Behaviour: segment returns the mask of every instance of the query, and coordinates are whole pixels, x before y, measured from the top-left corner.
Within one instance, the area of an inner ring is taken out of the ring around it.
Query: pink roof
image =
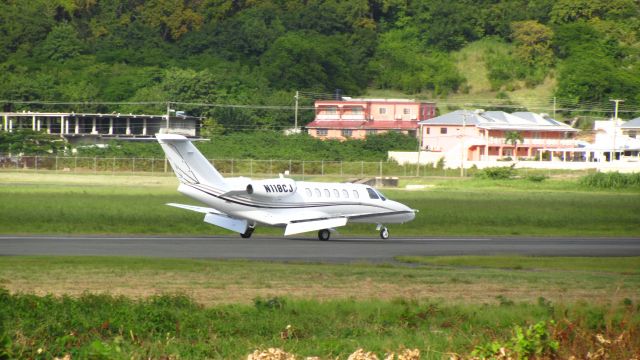
[[[343,129],[391,129],[410,130],[417,129],[418,127],[417,121],[330,121],[316,120],[306,125],[307,128],[320,128]]]

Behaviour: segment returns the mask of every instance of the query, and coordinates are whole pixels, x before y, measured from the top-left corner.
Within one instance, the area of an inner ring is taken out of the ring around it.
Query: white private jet
[[[157,138],[180,182],[179,192],[210,207],[204,207],[171,203],[167,205],[203,213],[205,222],[239,233],[244,238],[249,238],[258,225],[284,227],[284,236],[313,231],[318,231],[319,240],[328,240],[333,229],[351,222],[377,224],[381,239],[388,239],[389,231],[382,223],[404,223],[414,219],[416,211],[403,204],[387,199],[378,191],[367,185],[347,183],[328,183],[296,181],[282,176],[274,179],[254,180],[245,177],[231,178],[224,178],[186,137],[180,135],[158,134]]]

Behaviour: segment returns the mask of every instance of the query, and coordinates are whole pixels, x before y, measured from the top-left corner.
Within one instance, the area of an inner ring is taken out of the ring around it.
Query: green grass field
[[[539,183],[521,179],[497,181],[472,179],[445,180],[404,179],[402,183],[426,183],[430,186],[423,190],[413,191],[385,189],[386,196],[420,210],[415,220],[407,224],[391,226],[392,236],[465,235],[481,236],[510,235],[559,236],[640,236],[640,192],[636,190],[606,191],[580,187],[575,180],[549,180]],[[229,234],[225,230],[203,223],[201,214],[165,206],[167,202],[192,202],[176,191],[177,182],[173,177],[68,175],[23,173],[0,173],[0,234],[171,234],[198,235]],[[348,235],[374,233],[372,225],[357,224],[341,229],[341,233]],[[281,235],[281,229],[258,228],[256,234]]]
[[[491,358],[493,349],[504,347],[515,358],[586,358],[589,353],[612,359],[640,357],[640,258],[553,258],[500,256],[496,257],[401,257],[396,264],[320,264],[111,257],[0,257],[0,358],[50,359],[67,355],[73,359],[123,359],[138,358],[169,359],[244,359],[255,350],[278,347],[301,358],[344,359],[361,347],[380,356],[405,349],[420,349],[422,359],[470,358],[472,352]],[[579,186],[575,179],[552,179],[539,183],[524,179],[505,180],[405,178],[400,183],[429,185],[422,191],[384,189],[387,196],[421,210],[415,222],[391,227],[393,235],[443,235],[640,236],[640,191],[636,190],[595,190]],[[177,183],[174,177],[0,173],[0,234],[164,234],[195,235],[220,234],[224,232],[202,222],[201,215],[165,206],[165,202],[189,202],[175,190]],[[374,234],[372,226],[347,226],[345,234]],[[279,229],[259,229],[257,234],[281,234]]]
[[[379,355],[407,348],[420,350],[423,359],[449,359],[452,354],[468,355],[477,347],[483,348],[495,341],[516,350],[510,339],[517,336],[517,327],[530,330],[537,323],[544,339],[559,343],[557,353],[532,333],[518,342],[547,355],[554,354],[559,358],[585,358],[587,353],[601,351],[609,358],[632,358],[640,349],[640,258],[590,260],[581,258],[516,258],[515,263],[526,264],[516,269],[502,257],[427,258],[413,266],[356,264],[346,265],[101,257],[11,257],[0,260],[0,284],[8,290],[0,290],[0,324],[4,325],[4,342],[0,340],[0,350],[10,354],[9,358],[49,359],[69,354],[72,358],[115,359],[145,358],[218,359],[243,359],[255,350],[276,347],[301,356],[318,356],[322,359],[344,359],[360,347]],[[597,334],[614,344],[606,345],[597,340]]]

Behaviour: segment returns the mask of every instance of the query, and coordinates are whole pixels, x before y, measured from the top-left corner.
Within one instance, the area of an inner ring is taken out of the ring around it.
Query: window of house
[[[342,192],[343,197],[345,198],[349,198],[349,195],[347,190],[345,189],[343,189]]]
[[[352,135],[352,130],[350,129],[343,129],[342,132],[342,136],[345,137],[351,137]]]
[[[403,114],[405,114],[406,115],[411,114],[411,109],[409,108],[404,108],[403,110]]]
[[[334,115],[337,114],[338,109],[336,108],[338,107],[327,107],[325,111],[327,115],[328,114]]]
[[[354,114],[358,115],[363,113],[363,108],[361,107],[352,107],[351,110],[352,114]]]
[[[338,198],[340,197],[339,192],[337,189],[333,189],[333,191],[334,197]]]
[[[386,110],[388,109],[384,108],[379,108],[379,114],[386,114]]]
[[[375,135],[377,132],[377,130],[375,129],[367,129],[366,132],[367,135]]]
[[[430,134],[430,129],[428,126],[426,129],[426,134]]]
[[[314,191],[315,196],[320,197],[321,197],[321,193],[319,189],[317,188],[315,188]]]
[[[447,134],[447,128],[440,128],[440,134]]]
[[[319,136],[327,136],[328,132],[328,129],[316,129],[316,134]]]
[[[330,197],[330,191],[328,189],[324,189],[324,196],[328,198]]]
[[[629,131],[628,134],[629,137],[632,138],[636,138],[637,136],[637,132],[635,131]]]

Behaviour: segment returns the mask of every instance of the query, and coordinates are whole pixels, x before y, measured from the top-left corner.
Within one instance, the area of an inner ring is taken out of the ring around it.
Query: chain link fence
[[[231,159],[208,159],[224,176],[276,176],[282,173],[287,173],[291,176],[303,178],[307,176],[350,177],[380,177],[395,176],[399,177],[424,176],[459,176],[459,171],[452,169],[439,169],[429,165],[423,165],[418,168],[415,164],[400,165],[394,162],[380,161],[376,162],[364,161],[343,161],[277,160]],[[172,170],[168,162],[163,158],[139,158],[93,157],[41,156],[0,156],[0,170],[11,171],[48,171],[69,173],[100,174],[136,174],[173,175]]]

